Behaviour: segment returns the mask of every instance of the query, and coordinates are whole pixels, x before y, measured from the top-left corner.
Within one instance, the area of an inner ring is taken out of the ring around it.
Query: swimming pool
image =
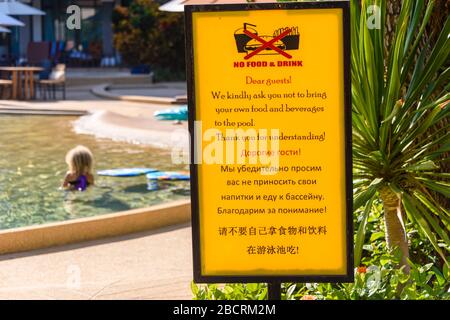
[[[143,145],[131,144],[105,139],[99,139],[94,136],[74,133],[72,122],[78,118],[62,116],[0,116],[0,229],[7,229],[91,216],[145,207],[173,200],[186,199],[187,195],[182,191],[189,188],[189,182],[176,182],[163,184],[159,191],[148,191],[145,176],[129,178],[116,178],[95,176],[95,187],[89,189],[85,192],[69,192],[58,189],[67,170],[65,155],[68,150],[79,144],[85,145],[91,149],[95,158],[95,171],[105,169],[125,167],[150,167],[162,170],[187,170],[187,166],[171,164],[170,150],[157,149]]]

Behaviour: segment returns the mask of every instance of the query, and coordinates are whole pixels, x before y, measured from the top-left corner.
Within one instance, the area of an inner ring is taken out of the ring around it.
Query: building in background
[[[46,15],[28,16],[13,16],[25,24],[25,27],[11,27],[11,33],[0,33],[0,56],[4,59],[16,62],[27,61],[30,54],[29,43],[47,43],[50,49],[50,54],[58,52],[60,58],[62,52],[66,55],[67,63],[82,66],[112,65],[117,63],[116,56],[113,44],[112,15],[113,8],[117,5],[127,6],[132,0],[22,0],[27,4],[43,11]],[[72,5],[77,5],[81,10],[81,29],[69,30],[66,25],[68,17],[67,8]]]

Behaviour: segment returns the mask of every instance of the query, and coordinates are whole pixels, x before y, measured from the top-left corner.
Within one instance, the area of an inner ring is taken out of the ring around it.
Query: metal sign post
[[[269,282],[268,285],[268,300],[281,300],[281,282],[277,282],[275,281],[273,282]]]

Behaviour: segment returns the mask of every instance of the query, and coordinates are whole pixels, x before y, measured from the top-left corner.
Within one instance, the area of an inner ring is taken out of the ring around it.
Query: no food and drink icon
[[[288,27],[276,29],[271,36],[267,35],[259,35],[255,25],[247,23],[244,23],[242,28],[235,31],[234,35],[238,53],[246,53],[245,59],[247,60],[256,55],[281,55],[288,59],[293,57],[285,51],[298,50],[300,37],[298,27]]]

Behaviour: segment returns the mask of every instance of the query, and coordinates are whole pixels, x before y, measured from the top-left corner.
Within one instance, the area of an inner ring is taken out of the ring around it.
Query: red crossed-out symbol
[[[248,30],[244,30],[243,32],[250,37],[260,42],[262,45],[258,48],[244,57],[245,60],[249,59],[263,50],[267,49],[265,48],[270,48],[287,58],[290,59],[293,57],[287,53],[274,45],[275,42],[282,39],[290,33],[291,33],[292,29],[289,28],[276,37],[270,40],[271,41],[266,41],[257,35],[252,33]]]

